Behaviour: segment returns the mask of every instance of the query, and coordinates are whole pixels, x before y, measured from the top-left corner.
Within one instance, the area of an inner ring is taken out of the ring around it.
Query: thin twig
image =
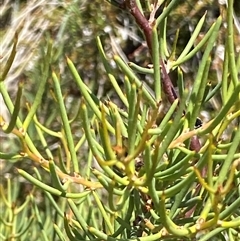
[[[135,19],[135,20],[140,28],[143,30],[146,40],[148,47],[151,53],[152,49],[152,27],[148,20],[146,18],[141,12],[137,5],[135,0],[126,0],[126,5],[129,10],[129,11]]]
[[[143,30],[149,50],[151,55],[152,55],[152,24],[154,24],[154,21],[148,21],[147,19],[141,12],[137,5],[135,0],[125,0],[124,5],[129,11],[135,19],[135,20],[139,27]],[[165,65],[162,59],[160,59],[160,63],[162,71],[162,83],[163,89],[167,97],[168,101],[172,104],[175,100],[179,98],[175,90],[171,80],[168,73],[167,72]],[[190,149],[196,151],[197,153],[201,149],[201,145],[198,137],[196,136],[195,136],[191,138],[190,145]]]
[[[162,59],[160,59],[161,66],[162,70],[162,78],[163,76],[162,81],[163,89],[168,99],[168,101],[172,104],[177,98],[178,100],[178,97],[175,90],[171,80],[166,70],[165,64],[164,63]]]

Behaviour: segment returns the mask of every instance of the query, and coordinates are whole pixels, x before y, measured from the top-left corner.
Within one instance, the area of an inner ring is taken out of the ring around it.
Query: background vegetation
[[[159,24],[157,32],[158,40],[152,42],[164,47],[164,53],[160,52],[160,57],[168,61],[166,67],[177,93],[183,101],[171,103],[163,88],[162,101],[156,97],[156,79],[159,73],[152,65],[156,66],[157,61],[151,54],[143,33],[130,12],[121,5],[122,1],[112,1],[113,5],[103,1],[10,1],[1,1],[1,24],[0,28],[1,52],[1,110],[0,181],[0,240],[88,240],[239,240],[240,210],[239,160],[240,156],[239,112],[240,36],[239,14],[240,10],[239,1],[233,2],[233,13],[229,15],[229,8],[215,0],[197,1],[178,1],[168,14],[167,21]],[[189,52],[194,51],[214,24],[219,26],[213,38],[206,42],[192,57],[181,62],[179,58],[186,46],[190,46],[183,59]],[[150,17],[153,1],[137,1],[143,8],[145,16]],[[197,134],[202,148],[191,150],[190,140]],[[171,1],[158,1],[161,5],[155,16],[160,17],[165,6],[169,6]],[[203,120],[203,128],[194,129],[196,116]],[[200,78],[199,69],[204,65],[205,74]],[[233,31],[229,27],[229,19],[233,20]],[[197,28],[197,33],[191,45],[189,43]],[[214,41],[208,51],[209,41]],[[185,109],[187,118],[181,116]],[[132,70],[127,68],[130,61]],[[209,55],[204,59],[207,50]]]

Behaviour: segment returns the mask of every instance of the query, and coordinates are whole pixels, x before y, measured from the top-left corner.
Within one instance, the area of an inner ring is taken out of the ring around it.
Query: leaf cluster
[[[220,6],[220,16],[205,29],[207,13],[203,13],[182,50],[178,49],[180,27],[173,42],[168,40],[168,24],[180,1],[142,1],[128,0],[122,1],[108,0],[135,21],[141,32],[148,55],[148,65],[138,62],[128,62],[123,52],[116,48],[113,55],[109,55],[108,46],[104,45],[105,36],[98,36],[93,48],[105,72],[105,77],[111,85],[115,98],[100,98],[88,81],[84,80],[73,56],[66,57],[64,61],[64,71],[58,66],[56,50],[62,51],[60,46],[58,50],[49,34],[46,38],[38,74],[34,76],[37,83],[33,97],[22,112],[22,102],[25,85],[21,80],[14,101],[6,87],[6,81],[15,60],[19,41],[16,33],[11,52],[3,67],[0,79],[0,92],[10,115],[10,121],[1,114],[0,124],[5,140],[10,142],[13,135],[15,144],[13,150],[3,149],[0,153],[0,158],[4,160],[3,181],[0,190],[1,207],[0,238],[4,240],[57,240],[130,240],[134,241],[173,240],[238,240],[240,231],[240,122],[240,85],[239,80],[240,56],[236,55],[237,45],[233,1],[229,0],[227,6]],[[222,71],[215,69],[219,79],[212,86],[209,77],[216,44],[220,37],[224,47],[224,57],[220,63]],[[70,100],[64,85],[65,78],[71,79],[79,93],[79,98]],[[198,61],[194,68],[194,79],[190,87],[187,82],[187,74],[184,65],[188,65],[195,57]],[[199,118],[210,103],[219,102],[217,112],[212,113],[202,122]],[[228,26],[225,37],[220,34],[224,21]],[[100,15],[96,15],[97,21],[93,26],[102,26]],[[95,6],[89,5],[87,14],[93,15]],[[171,80],[175,70],[176,84]],[[199,39],[201,31],[205,31],[204,36]],[[50,102],[43,102],[46,95]],[[83,25],[86,18],[79,19]],[[71,14],[79,9],[74,5],[74,10]],[[98,75],[96,80],[103,80]]]

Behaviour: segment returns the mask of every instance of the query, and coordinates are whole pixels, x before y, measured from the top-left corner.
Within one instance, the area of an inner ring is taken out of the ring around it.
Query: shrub
[[[67,56],[65,62],[67,67],[62,74],[56,60],[56,47],[51,37],[46,36],[38,70],[30,76],[37,85],[32,99],[26,102],[25,109],[21,104],[23,98],[28,98],[24,81],[20,81],[15,99],[11,98],[6,86],[6,79],[13,64],[18,46],[18,36],[16,32],[11,53],[4,65],[0,81],[0,90],[5,104],[10,114],[10,121],[3,115],[0,122],[5,142],[0,157],[4,166],[0,194],[1,200],[0,237],[4,240],[137,240],[143,241],[160,240],[239,240],[240,222],[240,177],[239,173],[240,153],[240,130],[239,126],[240,86],[239,80],[240,56],[236,56],[238,40],[234,22],[233,1],[229,0],[227,8],[221,6],[221,14],[212,22],[207,30],[203,27],[207,17],[207,13],[202,14],[184,48],[178,47],[178,39],[181,29],[177,30],[175,39],[168,39],[168,27],[180,2],[175,0],[160,4],[130,0],[122,1],[109,1],[122,11],[131,14],[147,42],[142,48],[149,51],[147,65],[141,58],[133,62],[127,62],[123,52],[117,47],[114,55],[110,56],[104,47],[102,35],[96,38],[99,60],[102,65],[115,93],[112,97],[99,97],[81,77],[76,64]],[[80,98],[72,98],[63,87],[64,78],[71,78],[75,83]],[[222,60],[215,54],[220,36],[225,55]],[[188,72],[194,59],[191,71],[194,75],[194,80],[190,82]],[[215,104],[219,108],[211,113],[210,106]],[[209,81],[214,73],[217,81]],[[203,120],[199,119],[207,112],[207,118]],[[223,22],[227,23],[227,30],[223,26]],[[225,35],[221,36],[221,31],[226,31]],[[206,31],[202,37],[201,31]]]

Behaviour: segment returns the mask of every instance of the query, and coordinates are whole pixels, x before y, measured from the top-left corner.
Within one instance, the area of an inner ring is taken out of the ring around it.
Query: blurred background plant
[[[239,5],[237,0],[233,4],[234,31],[228,39],[227,8],[224,2],[214,0],[204,1],[178,1],[168,14],[167,21],[158,22],[159,41],[153,40],[154,46],[159,45],[165,50],[158,55],[167,61],[166,67],[175,88],[182,100],[178,108],[177,100],[171,105],[166,103],[168,98],[163,96],[164,101],[159,103],[156,93],[160,87],[156,82],[159,72],[155,67],[158,62],[150,53],[143,34],[122,1],[112,1],[117,7],[100,0],[93,3],[88,1],[5,1],[1,5],[1,68],[3,72],[1,79],[1,150],[0,177],[1,181],[0,198],[0,239],[5,240],[132,240],[239,240],[240,187],[239,182],[239,82],[240,59],[239,54]],[[154,8],[154,1],[137,1],[139,7],[144,9],[144,14],[149,18]],[[233,63],[230,56],[224,59],[224,51],[230,52],[229,41],[233,44],[236,55],[235,70],[230,67]],[[197,133],[201,139],[201,150],[189,149],[189,142]],[[154,17],[161,19],[164,7],[171,5],[169,1],[156,1],[160,6]],[[195,130],[192,124],[197,116],[203,119],[203,127]],[[198,46],[210,30],[213,25],[215,29],[200,48]],[[200,108],[193,114],[195,105],[199,102]],[[203,56],[208,50],[211,61]],[[208,74],[201,77],[201,67]],[[190,58],[182,59],[198,49]],[[181,56],[187,44],[190,48]],[[182,117],[184,109],[188,115]],[[207,84],[201,87],[201,80]],[[191,45],[191,36],[195,36]],[[188,106],[183,105],[185,99]],[[222,19],[217,18],[221,13]]]

